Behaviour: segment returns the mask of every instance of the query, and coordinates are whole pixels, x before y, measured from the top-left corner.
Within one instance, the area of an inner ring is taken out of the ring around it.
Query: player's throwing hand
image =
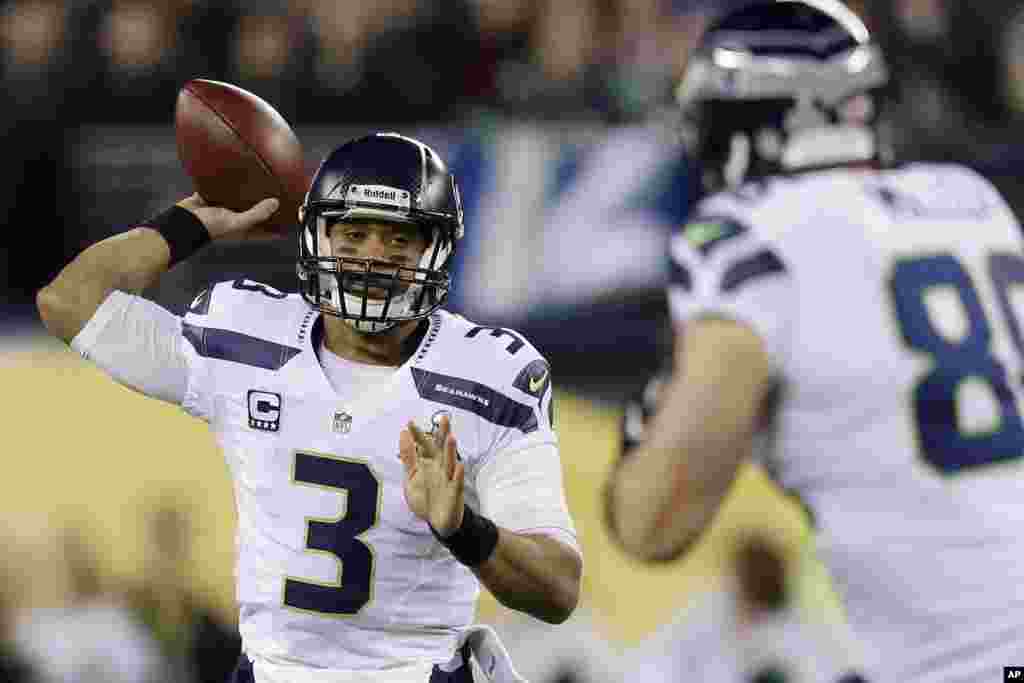
[[[203,223],[210,235],[211,240],[215,240],[225,237],[248,231],[266,222],[278,209],[280,202],[277,198],[266,198],[243,212],[238,212],[222,207],[209,205],[197,192],[177,203],[179,207],[189,210]]]
[[[464,464],[458,459],[456,438],[450,431],[450,419],[442,415],[433,433],[427,434],[410,421],[407,428],[400,433],[399,456],[405,468],[404,492],[407,503],[415,515],[428,522],[437,534],[443,538],[455,532],[461,526],[464,509]]]

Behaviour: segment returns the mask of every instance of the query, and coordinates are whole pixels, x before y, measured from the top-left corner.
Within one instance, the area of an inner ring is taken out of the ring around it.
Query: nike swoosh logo
[[[531,393],[534,393],[544,386],[549,374],[549,370],[545,370],[544,374],[538,379],[530,378],[529,383],[529,389]]]

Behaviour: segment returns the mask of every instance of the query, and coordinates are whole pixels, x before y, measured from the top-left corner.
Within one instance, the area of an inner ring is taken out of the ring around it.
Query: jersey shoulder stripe
[[[199,356],[211,359],[229,361],[269,370],[278,370],[299,353],[301,349],[280,344],[230,330],[198,326],[188,323],[182,323],[182,333],[185,339],[189,341]]]
[[[492,398],[489,406],[460,399],[428,382],[423,374],[417,377],[418,388],[425,397],[469,410],[491,423],[529,433],[543,427],[544,403],[552,414],[552,371],[550,365],[526,337],[513,329],[483,325],[447,312],[441,312],[439,331],[434,343],[438,353],[430,353],[418,369],[440,378],[455,378],[455,387],[467,383],[484,390],[482,394]]]
[[[670,258],[669,263],[670,268],[669,277],[669,285],[678,287],[686,292],[690,292],[693,288],[693,277],[688,266],[675,258]]]
[[[722,275],[721,288],[723,292],[730,292],[738,288],[748,281],[772,275],[782,274],[786,273],[786,268],[775,252],[766,248],[750,256],[736,261],[729,266]]]
[[[533,408],[517,401],[485,385],[470,380],[413,367],[411,370],[417,392],[422,398],[470,412],[487,421],[499,426],[515,428],[526,434],[538,430],[538,421]]]
[[[300,322],[310,309],[297,295],[290,295],[263,284],[244,279],[215,283],[196,297],[187,310],[182,323],[182,334],[198,356],[211,360],[226,361],[271,371],[279,370],[302,351],[301,344],[296,344],[295,332]]]

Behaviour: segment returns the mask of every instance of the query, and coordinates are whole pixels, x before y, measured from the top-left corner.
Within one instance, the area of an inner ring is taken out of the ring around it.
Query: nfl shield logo
[[[351,428],[352,416],[346,412],[336,412],[333,417],[332,427],[334,432],[340,434],[345,434],[349,433]]]

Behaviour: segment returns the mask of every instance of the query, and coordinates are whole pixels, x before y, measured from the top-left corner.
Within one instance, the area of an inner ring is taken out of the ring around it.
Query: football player
[[[707,197],[671,242],[672,278],[668,296],[676,330],[673,374],[644,442],[612,475],[608,500],[615,534],[632,555],[652,561],[681,555],[711,522],[771,405],[773,444],[764,464],[780,486],[800,497],[813,518],[820,552],[843,599],[851,624],[871,653],[867,678],[879,681],[992,681],[1024,652],[1021,467],[1024,462],[1024,337],[1017,289],[1024,280],[1021,227],[993,186],[969,169],[955,164],[890,164],[880,114],[889,79],[883,58],[861,21],[835,0],[750,0],[713,20],[689,63],[677,91],[693,155],[701,161]]]
[[[495,680],[518,680],[493,632],[470,629],[481,582],[505,605],[551,623],[564,622],[577,604],[582,561],[564,495],[552,414],[551,368],[533,346],[515,331],[474,324],[441,308],[450,287],[450,264],[464,229],[457,183],[435,151],[410,137],[382,132],[337,147],[321,164],[302,207],[298,256],[299,294],[287,294],[248,279],[217,283],[200,294],[181,318],[137,295],[162,273],[210,240],[246,232],[271,215],[279,204],[270,198],[241,213],[206,205],[196,194],[136,228],[88,247],[38,294],[39,310],[47,328],[118,381],[144,394],[177,404],[210,425],[230,466],[238,511],[237,589],[244,654],[235,677],[238,682],[332,681],[454,683],[472,680],[466,651],[475,646],[477,663]]]
[[[860,663],[859,651],[844,628],[804,611],[794,595],[798,577],[782,546],[770,536],[752,528],[736,535],[730,544],[729,562],[724,576],[671,621],[646,638],[628,655],[625,667],[635,678],[653,683],[678,681],[682,671],[698,680],[733,681],[812,681],[820,683],[864,683],[856,670]],[[672,376],[670,362],[649,379],[642,391],[627,400],[621,424],[618,466],[629,460],[641,445],[652,417],[657,414],[660,395]],[[610,529],[615,527],[614,519],[607,520]],[[754,443],[754,453],[764,444]]]

